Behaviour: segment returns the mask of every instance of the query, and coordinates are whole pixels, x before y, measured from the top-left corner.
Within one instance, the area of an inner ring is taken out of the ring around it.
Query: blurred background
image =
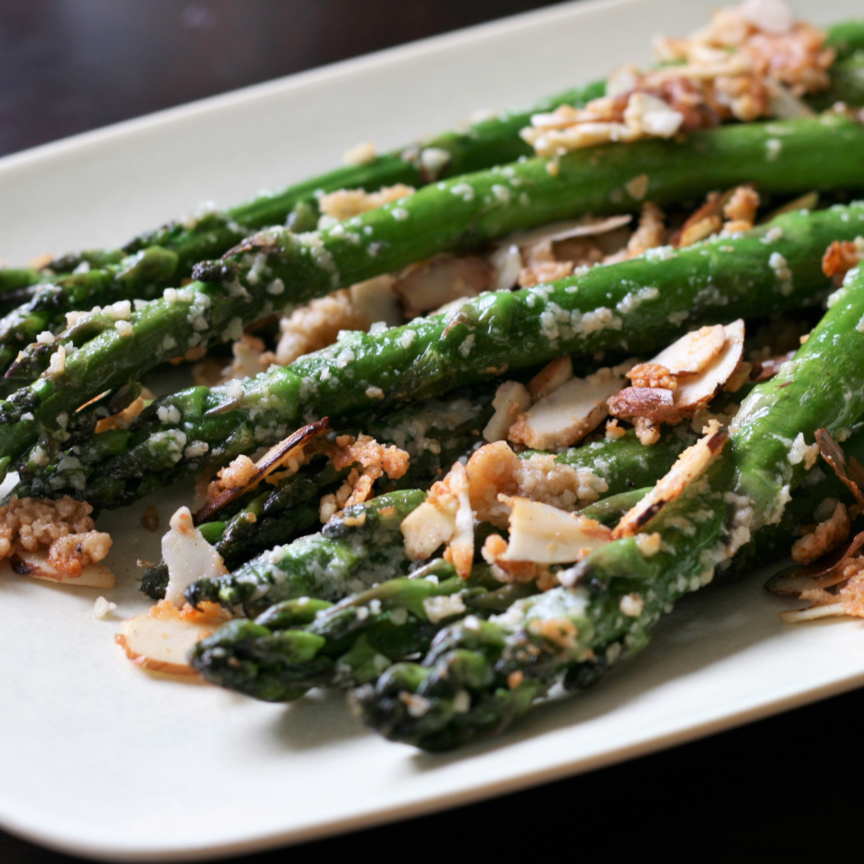
[[[563,856],[613,862],[634,855],[691,861],[853,860],[860,858],[858,770],[862,763],[853,730],[864,706],[864,695],[859,691],[625,764],[451,811],[245,859],[260,864],[275,864],[293,856],[316,860],[367,854],[393,859],[408,854],[471,857]],[[226,91],[429,36],[550,5],[536,0],[0,0],[0,155]],[[60,864],[74,859],[44,850],[0,831],[0,864]],[[2,749],[15,743],[0,741],[0,779],[2,783]]]
[[[539,0],[0,0],[0,155],[179,104],[440,33],[553,4]]]

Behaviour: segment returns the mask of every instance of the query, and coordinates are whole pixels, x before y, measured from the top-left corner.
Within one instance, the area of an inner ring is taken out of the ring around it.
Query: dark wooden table
[[[525,854],[545,859],[614,861],[655,857],[696,862],[738,860],[861,860],[859,771],[864,761],[857,747],[857,727],[864,710],[864,692],[856,692],[641,759],[453,811],[251,857],[260,864],[287,860],[333,860],[368,854],[391,860],[431,856],[509,860]],[[131,0],[0,0],[0,155],[166,107],[389,46],[549,4],[530,0]],[[0,831],[0,864],[56,864],[78,860],[44,850]]]

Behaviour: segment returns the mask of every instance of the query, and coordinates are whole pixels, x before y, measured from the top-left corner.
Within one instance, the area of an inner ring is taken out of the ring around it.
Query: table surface
[[[712,737],[605,769],[455,810],[293,847],[288,855],[337,856],[382,850],[390,856],[408,854],[421,847],[431,854],[452,854],[455,840],[472,854],[515,856],[518,852],[610,855],[617,860],[655,846],[671,857],[691,860],[839,858],[860,847],[857,769],[864,761],[855,747],[854,727],[864,703],[864,692],[857,691]],[[245,0],[1,0],[0,5],[0,155],[213,94],[548,4],[534,0]],[[42,849],[0,831],[1,864],[57,864],[78,860]],[[284,860],[287,850],[277,850],[243,859],[263,864]]]

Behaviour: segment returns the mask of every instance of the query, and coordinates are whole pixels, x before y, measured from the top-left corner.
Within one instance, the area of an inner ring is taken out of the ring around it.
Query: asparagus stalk
[[[375,678],[394,661],[428,649],[435,634],[447,623],[469,611],[481,616],[504,612],[514,601],[537,592],[533,585],[500,585],[485,566],[477,566],[467,581],[459,578],[450,564],[438,558],[410,577],[398,576],[341,599],[336,605],[316,597],[294,597],[280,601],[265,609],[254,622],[246,618],[232,621],[195,648],[191,664],[209,681],[265,701],[283,701],[296,698],[314,686],[353,687]],[[587,507],[581,512],[598,520],[615,521],[649,490],[630,490]],[[449,598],[449,603],[436,606],[436,598]]]
[[[463,130],[443,132],[421,144],[399,148],[364,164],[346,166],[224,211],[206,211],[167,224],[133,239],[121,249],[97,250],[60,256],[40,271],[0,270],[0,288],[13,281],[23,292],[18,309],[4,308],[7,316],[0,324],[0,368],[5,370],[18,351],[46,329],[57,333],[62,327],[65,313],[128,299],[157,297],[163,289],[187,279],[198,261],[221,256],[250,232],[269,225],[287,223],[295,232],[315,228],[318,216],[317,199],[321,194],[344,188],[376,189],[401,182],[416,187],[512,161],[532,153],[519,134],[534,113],[550,111],[563,104],[578,106],[605,94],[605,82],[599,81],[547,97],[528,107],[512,108]],[[835,48],[838,56],[828,93],[817,93],[810,101],[815,107],[826,108],[841,100],[855,106],[861,103],[862,88],[854,53],[864,47],[864,23],[850,20],[830,28],[827,43]],[[92,272],[88,279],[76,279],[70,271],[86,268]]]
[[[42,468],[23,467],[28,482],[33,470],[47,478],[45,488],[55,494],[74,494],[87,486],[89,476],[156,478],[157,485],[206,460],[226,460],[282,439],[294,426],[325,415],[339,420],[375,407],[382,392],[392,401],[426,398],[449,391],[455,386],[488,379],[506,364],[513,371],[562,356],[625,348],[634,353],[667,344],[695,323],[775,314],[816,301],[828,285],[819,263],[825,248],[836,239],[852,240],[863,231],[864,204],[811,213],[790,213],[739,237],[715,239],[683,250],[657,250],[623,263],[603,267],[548,285],[512,292],[488,293],[466,303],[456,314],[433,316],[377,335],[352,334],[331,347],[254,378],[214,389],[192,388],[157,401],[144,412],[133,429],[117,432],[106,442],[100,434],[80,446],[76,460],[99,467],[77,471],[67,484],[63,479],[62,459]],[[35,431],[36,420],[0,427],[0,455],[16,456]],[[118,454],[111,459],[90,457],[90,449]],[[139,489],[151,491],[145,479]]]
[[[597,82],[543,99],[531,106],[511,109],[462,130],[443,132],[421,145],[410,145],[376,157],[369,163],[345,166],[274,193],[267,193],[224,212],[212,211],[175,221],[135,238],[122,248],[65,255],[46,266],[62,276],[41,278],[32,271],[0,270],[0,289],[12,280],[19,288],[33,287],[25,301],[0,321],[0,369],[6,370],[18,352],[45,330],[57,332],[63,327],[66,311],[81,311],[118,301],[159,297],[164,289],[190,277],[197,262],[222,256],[251,233],[266,226],[287,224],[295,232],[313,230],[318,223],[318,196],[336,190],[362,188],[372,191],[400,183],[418,188],[442,179],[485,169],[531,155],[531,148],[518,136],[535,112],[552,110],[562,104],[582,105],[605,92],[605,82]],[[86,269],[86,273],[70,274],[76,268]],[[49,278],[48,284],[34,284]]]
[[[447,401],[433,399],[360,423],[358,427],[383,445],[397,445],[408,452],[410,459],[409,469],[400,479],[385,482],[396,490],[414,488],[425,489],[446,472],[456,459],[470,451],[481,438],[481,431],[491,415],[494,387],[487,385],[455,393]],[[268,549],[289,542],[319,523],[319,503],[322,496],[336,491],[351,469],[336,470],[329,461],[322,467],[317,460],[268,491],[251,493],[251,498],[239,499],[236,506],[218,514],[219,522],[207,524],[208,538],[232,570]],[[168,578],[167,568],[161,564],[146,570],[142,582],[142,591],[152,597],[162,598]],[[83,489],[84,500],[101,502],[98,484]],[[24,486],[18,492],[40,498],[41,487]]]
[[[418,652],[427,652],[436,634],[447,625],[470,614],[480,618],[503,613],[516,601],[537,593],[530,585],[503,585],[490,581],[486,565],[476,567],[467,581],[456,577],[452,567],[439,559],[410,578],[399,577],[346,598],[335,605],[309,597],[280,601],[253,620],[235,620],[195,647],[192,664],[210,682],[265,701],[283,701],[296,698],[313,686],[356,687],[379,677],[390,665]],[[724,578],[756,568],[783,554],[803,523],[812,521],[813,511],[826,496],[851,499],[848,489],[832,474],[796,491],[779,524],[761,527],[754,542],[743,548],[726,570],[721,571]],[[620,493],[584,508],[581,513],[612,527],[651,490],[646,488]],[[847,452],[864,453],[864,435],[859,429],[845,444]],[[451,598],[448,603],[436,605],[435,598]],[[583,686],[586,670],[580,666]]]
[[[516,604],[504,615],[486,622],[472,617],[442,631],[421,664],[401,663],[389,668],[375,684],[359,688],[354,698],[366,721],[388,737],[432,750],[451,749],[481,734],[497,731],[543,696],[563,674],[574,689],[593,681],[608,667],[646,646],[652,625],[679,597],[712,581],[715,567],[728,561],[761,528],[781,521],[789,493],[807,474],[803,462],[790,462],[791,442],[801,433],[809,440],[820,426],[842,437],[864,410],[864,333],[858,328],[864,315],[864,271],[848,273],[844,288],[834,295],[830,309],[793,360],[774,379],[756,387],[742,405],[725,448],[705,472],[640,528],[640,534],[659,533],[660,551],[646,556],[634,536],[625,536],[601,547],[561,576],[562,586]]]

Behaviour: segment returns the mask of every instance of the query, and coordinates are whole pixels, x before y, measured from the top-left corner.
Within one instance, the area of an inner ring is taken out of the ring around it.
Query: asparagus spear
[[[505,612],[513,602],[536,593],[531,585],[504,585],[490,580],[486,565],[476,567],[467,581],[457,578],[450,565],[438,559],[410,578],[399,577],[346,598],[335,605],[309,597],[280,601],[253,620],[235,620],[196,646],[191,663],[210,682],[267,701],[282,701],[296,698],[315,686],[355,687],[378,678],[387,667],[413,653],[427,651],[435,635],[448,624],[469,614],[482,618]],[[760,528],[754,542],[745,547],[722,574],[724,578],[758,567],[783,553],[798,532],[799,525],[812,520],[813,511],[826,496],[851,499],[848,489],[832,474],[798,490],[786,509],[780,523]],[[646,488],[617,494],[582,509],[582,514],[612,527],[651,490]],[[864,434],[859,430],[844,445],[849,453],[864,453]],[[433,598],[450,598],[445,604]]]
[[[637,537],[625,535],[600,548],[560,577],[563,586],[516,604],[505,614],[486,622],[472,617],[442,631],[421,664],[403,662],[388,669],[375,685],[367,685],[356,691],[356,703],[368,723],[391,739],[409,742],[430,750],[446,750],[498,729],[523,712],[565,673],[569,687],[580,687],[593,681],[608,667],[646,646],[652,625],[679,597],[712,581],[715,567],[728,561],[761,528],[781,520],[790,492],[807,474],[802,460],[792,465],[789,449],[799,433],[809,439],[823,425],[833,436],[849,429],[864,409],[864,333],[859,329],[864,313],[864,271],[848,273],[844,288],[834,295],[830,309],[793,360],[774,379],[756,387],[742,405],[725,448],[706,471],[639,528],[642,536],[656,532],[661,542],[655,555],[642,554]]]
[[[49,347],[53,357],[50,369],[30,387],[20,390],[0,407],[0,455],[16,458],[36,438],[39,426],[60,433],[57,420],[109,387],[139,378],[146,370],[193,347],[239,336],[242,326],[287,304],[279,299],[285,283],[292,285],[291,302],[301,302],[315,295],[392,270],[445,249],[474,245],[520,228],[589,211],[604,212],[633,208],[633,193],[662,203],[748,180],[770,192],[836,187],[855,188],[864,182],[864,127],[838,115],[762,124],[730,126],[693,134],[684,143],[656,140],[586,149],[560,157],[558,173],[547,171],[548,159],[535,159],[429,186],[407,199],[378,209],[322,232],[297,236],[283,229],[272,229],[249,239],[223,260],[200,265],[195,273],[201,280],[131,313],[117,330],[107,316],[78,323],[60,343]],[[649,178],[647,191],[629,181],[644,174]],[[106,328],[97,337],[89,339],[93,325]],[[767,144],[783,139],[779,148]],[[86,341],[75,344],[80,333]]]
[[[352,687],[377,677],[393,661],[428,649],[433,637],[448,622],[468,611],[481,616],[504,612],[514,601],[537,592],[533,585],[503,585],[491,576],[487,566],[476,567],[469,580],[459,578],[450,564],[438,558],[410,577],[398,576],[349,596],[334,605],[316,597],[297,597],[276,602],[264,610],[254,622],[247,619],[234,620],[196,647],[191,663],[207,680],[256,698],[277,702],[292,699],[314,686]],[[614,522],[649,490],[630,490],[589,506],[582,511],[587,517]],[[449,602],[436,605],[436,598],[449,598]],[[407,572],[407,560],[401,570]]]
[[[699,322],[775,314],[816,301],[828,284],[818,262],[832,240],[852,239],[863,231],[864,204],[811,213],[790,213],[737,238],[720,238],[678,251],[657,250],[623,263],[598,268],[549,285],[512,292],[489,293],[466,303],[457,313],[421,319],[377,335],[352,334],[334,346],[257,377],[215,389],[192,388],[157,401],[143,413],[134,429],[118,432],[105,444],[99,434],[81,445],[76,459],[91,466],[65,483],[60,461],[34,470],[46,478],[44,489],[57,495],[85,488],[89,476],[156,478],[157,485],[206,459],[226,460],[282,438],[308,417],[344,418],[374,407],[382,391],[392,401],[429,397],[499,372],[505,362],[514,371],[570,353],[579,354],[626,347],[630,352],[647,351],[669,342],[685,328]],[[0,455],[16,456],[35,431],[35,421],[0,427]],[[90,459],[90,447],[118,453],[113,459]],[[146,479],[139,488],[150,492]]]
[[[492,413],[493,386],[486,385],[454,393],[447,401],[432,399],[359,423],[358,427],[381,444],[393,444],[409,452],[410,462],[407,472],[398,480],[386,482],[396,489],[426,488],[481,439],[481,432]],[[319,503],[322,496],[336,491],[349,472],[349,467],[338,472],[329,461],[322,468],[316,460],[269,491],[251,493],[253,497],[239,500],[236,507],[218,513],[219,522],[208,526],[209,538],[229,568],[234,569],[265,550],[290,541],[309,530],[319,522]],[[142,582],[142,591],[152,597],[162,598],[168,578],[167,568],[161,564],[146,570]],[[85,501],[102,503],[97,473],[94,485],[86,486],[82,492]],[[19,494],[39,497],[41,487],[24,486]]]
[[[420,145],[404,147],[378,157],[368,164],[350,165],[294,185],[278,193],[268,193],[224,212],[206,210],[137,237],[120,249],[98,250],[65,255],[47,264],[43,272],[0,270],[0,287],[14,279],[24,291],[20,308],[3,310],[10,313],[0,324],[0,366],[4,371],[17,352],[44,330],[58,331],[62,327],[65,313],[127,299],[156,297],[168,285],[177,285],[190,276],[194,265],[200,260],[220,256],[250,232],[268,225],[286,223],[295,231],[313,229],[318,219],[317,199],[320,194],[344,188],[376,189],[401,182],[417,188],[440,179],[489,168],[532,153],[519,134],[534,113],[549,111],[563,104],[578,106],[605,94],[605,82],[599,81],[545,98],[529,107],[513,108],[463,130],[442,133]],[[861,86],[854,62],[850,65],[847,59],[864,46],[864,24],[852,20],[829,29],[827,43],[835,48],[839,58],[832,70],[832,85],[828,92],[815,94],[810,103],[826,108],[838,101],[860,104]],[[84,281],[70,276],[72,270],[85,268],[92,272]]]
[[[59,331],[67,313],[125,300],[157,298],[167,286],[177,285],[192,275],[193,267],[200,261],[221,256],[252,232],[266,226],[286,224],[295,232],[313,230],[318,222],[318,197],[339,189],[363,188],[371,191],[400,183],[418,188],[438,180],[480,170],[530,155],[532,149],[518,136],[534,112],[552,110],[560,104],[582,105],[605,92],[605,82],[597,82],[548,97],[529,107],[514,108],[461,130],[444,132],[422,145],[412,145],[378,156],[368,163],[346,166],[288,187],[277,193],[264,193],[251,201],[222,212],[204,212],[168,224],[133,239],[122,249],[69,254],[49,263],[48,268],[62,275],[45,284],[36,284],[39,275],[30,271],[0,270],[0,287],[14,279],[20,289],[33,284],[30,296],[0,322],[0,369],[5,371],[20,349],[33,342],[41,331]],[[75,268],[87,269],[85,273],[71,275]]]

